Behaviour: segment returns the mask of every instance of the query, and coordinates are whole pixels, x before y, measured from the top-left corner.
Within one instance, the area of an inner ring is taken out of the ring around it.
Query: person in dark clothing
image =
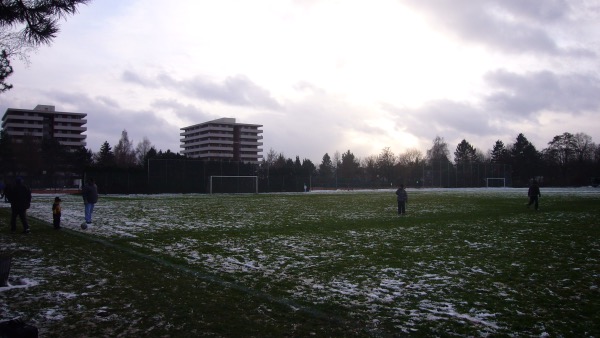
[[[32,197],[30,189],[24,184],[22,178],[18,177],[15,181],[14,185],[7,188],[6,195],[11,205],[11,220],[10,222],[11,232],[16,232],[16,220],[18,216],[23,226],[23,233],[29,233],[30,231],[26,213],[27,209],[29,209]]]
[[[53,203],[52,207],[53,219],[53,223],[54,229],[58,230],[61,229],[60,223],[61,221],[61,200],[59,197],[55,197],[54,203]]]
[[[93,179],[89,178],[82,190],[82,195],[84,203],[85,211],[85,220],[86,224],[92,224],[92,216],[95,204],[98,200],[98,192],[97,187]]]
[[[398,210],[398,214],[401,215],[405,214],[406,208],[406,203],[408,200],[407,192],[406,191],[403,184],[401,184],[395,193],[397,196]]]
[[[527,205],[529,207],[533,204],[536,211],[539,207],[539,197],[541,197],[540,189],[536,180],[533,180],[532,184],[531,185],[528,190],[528,193],[529,201]]]

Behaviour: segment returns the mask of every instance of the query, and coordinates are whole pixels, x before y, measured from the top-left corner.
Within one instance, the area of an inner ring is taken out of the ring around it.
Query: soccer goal
[[[506,187],[505,182],[505,178],[486,178],[486,187]]]
[[[210,176],[209,189],[209,194],[218,193],[258,193],[258,176]]]

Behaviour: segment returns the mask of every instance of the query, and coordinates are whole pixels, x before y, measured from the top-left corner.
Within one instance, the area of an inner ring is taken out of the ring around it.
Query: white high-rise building
[[[37,105],[33,110],[25,109],[8,108],[5,113],[2,119],[2,129],[14,142],[22,142],[27,138],[40,141],[46,138],[51,138],[56,140],[63,146],[70,150],[74,150],[78,148],[86,146],[86,135],[82,134],[88,130],[84,125],[88,122],[85,118],[88,114],[80,113],[64,112],[56,111],[54,106],[50,105]]]
[[[249,163],[258,163],[262,157],[262,134],[261,125],[251,124],[236,123],[234,118],[223,118],[203,123],[181,128],[181,154],[191,158],[194,158],[219,161],[224,160],[237,161]]]

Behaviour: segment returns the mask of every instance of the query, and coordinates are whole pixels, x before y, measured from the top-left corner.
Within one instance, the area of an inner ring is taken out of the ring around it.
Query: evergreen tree
[[[510,149],[511,161],[513,172],[513,183],[517,185],[528,185],[529,180],[539,175],[540,155],[533,144],[521,133],[517,137],[515,142]]]
[[[279,153],[273,165],[274,168],[281,169],[286,167],[286,159],[283,153]]]
[[[493,148],[490,155],[490,162],[495,163],[508,163],[510,159],[510,155],[507,149],[504,144],[501,140],[497,140],[493,147]]]
[[[16,171],[16,159],[13,146],[12,145],[12,139],[4,129],[0,133],[0,173],[3,176],[10,172],[15,173]]]
[[[13,72],[13,68],[10,64],[6,50],[1,50],[0,53],[0,93],[10,90],[13,86],[5,81]]]
[[[323,178],[328,179],[332,177],[333,175],[333,164],[331,159],[327,152],[325,153],[322,159],[322,163],[319,166],[319,175]]]
[[[302,164],[302,170],[305,174],[306,175],[312,176],[315,175],[316,169],[315,165],[313,164],[311,160],[307,159],[303,159]]]
[[[102,145],[99,152],[95,156],[95,161],[97,166],[102,167],[108,167],[113,166],[115,165],[115,161],[114,154],[111,147],[107,141],[105,141]]]
[[[77,149],[73,152],[68,155],[71,166],[72,171],[76,173],[82,174],[86,168],[93,165],[93,155],[92,151],[82,146]]]
[[[354,179],[358,177],[359,172],[360,164],[353,154],[349,149],[346,153],[342,154],[342,159],[338,171],[339,178],[345,179],[347,182]]]
[[[294,166],[293,167],[294,173],[298,174],[302,174],[302,164],[300,160],[299,156],[296,156],[296,158],[294,162]]]
[[[463,139],[457,146],[454,155],[454,160],[456,165],[463,164],[470,164],[476,162],[478,158],[476,150],[470,143]]]

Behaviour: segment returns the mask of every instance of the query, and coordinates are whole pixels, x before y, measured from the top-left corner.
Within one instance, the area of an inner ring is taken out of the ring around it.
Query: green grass
[[[37,285],[0,292],[2,315],[20,315],[39,325],[45,337],[114,336],[302,336],[507,335],[595,336],[600,334],[600,195],[544,194],[538,213],[525,207],[526,198],[516,193],[474,193],[459,191],[412,191],[406,217],[396,215],[394,193],[301,194],[133,197],[104,197],[98,202],[98,232],[54,231],[46,222],[33,220],[32,235],[8,234],[8,209],[0,209],[2,252],[11,252],[14,257],[12,275],[34,280]],[[46,199],[40,198],[33,202],[47,207]],[[81,208],[79,200],[72,199],[73,208]],[[71,207],[69,198],[65,198],[64,209]]]

